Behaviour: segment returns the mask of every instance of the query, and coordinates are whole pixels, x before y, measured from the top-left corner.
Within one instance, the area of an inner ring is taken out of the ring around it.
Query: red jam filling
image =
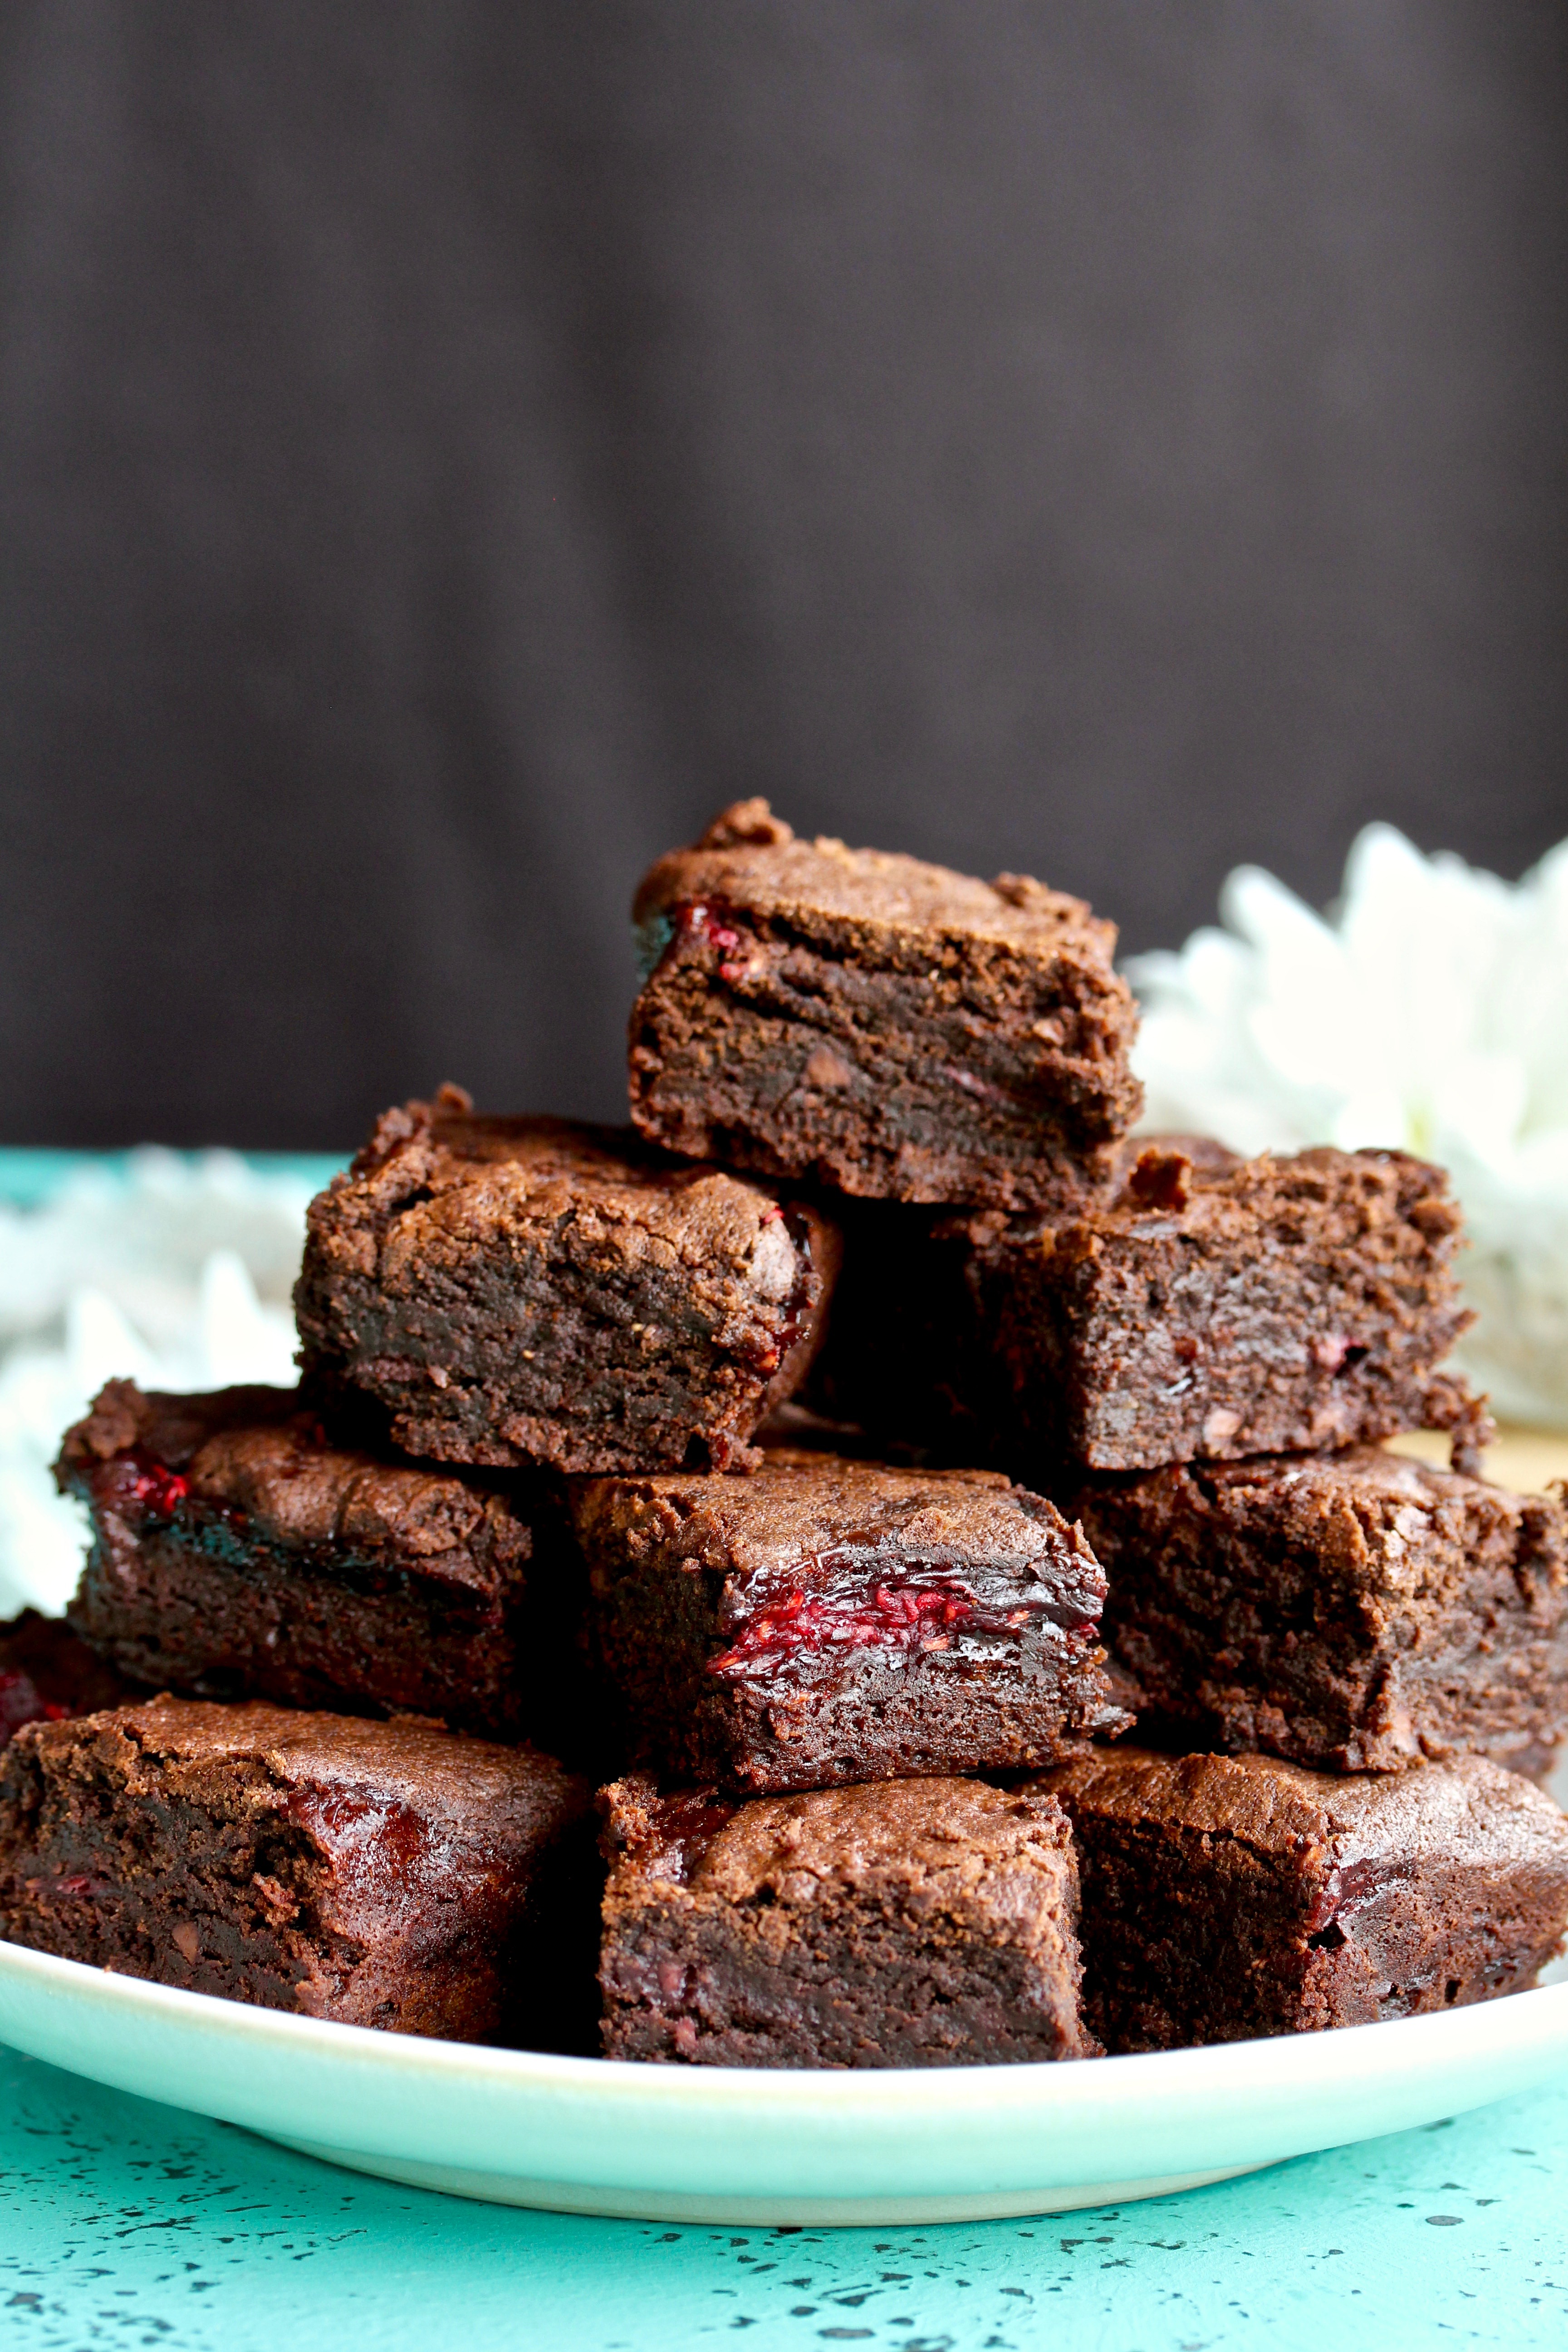
[[[190,1491],[189,1480],[161,1463],[154,1462],[136,1468],[131,1488],[133,1498],[150,1516],[171,1518],[179,1505],[187,1500]]]
[[[972,1596],[951,1586],[930,1588],[884,1581],[853,1604],[796,1589],[749,1618],[739,1630],[728,1650],[710,1663],[710,1672],[742,1674],[749,1667],[809,1652],[876,1646],[945,1650],[952,1634],[973,1625],[978,1612]],[[1009,1623],[1022,1626],[1029,1612],[1021,1609],[1010,1614]]]
[[[676,918],[679,936],[686,940],[698,940],[719,953],[721,959],[720,978],[731,985],[745,974],[745,961],[732,961],[742,948],[742,935],[722,919],[721,911],[702,902],[693,902],[678,908]]]
[[[166,1523],[172,1520],[192,1496],[189,1479],[155,1457],[138,1449],[115,1456],[93,1480],[105,1499],[121,1511],[137,1513],[144,1519]]]

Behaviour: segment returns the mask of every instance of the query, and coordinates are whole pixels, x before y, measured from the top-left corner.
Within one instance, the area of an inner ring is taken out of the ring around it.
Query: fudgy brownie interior
[[[563,1956],[585,1970],[592,1878],[571,1834],[588,1819],[589,1791],[547,1757],[433,1732],[430,1728],[277,1708],[163,1698],[70,1721],[24,1726],[0,1758],[0,1934],[38,1950],[185,1988],[343,2021],[459,2039],[553,2038],[560,2025]]]
[[[294,1391],[238,1389],[195,1395],[143,1394],[132,1382],[112,1381],[65,1439],[56,1477],[90,1508],[94,1539],[69,1616],[100,1653],[142,1684],[216,1698],[257,1696],[301,1706],[374,1713],[412,1712],[504,1738],[552,1728],[576,1659],[577,1578],[569,1548],[552,1535],[552,1506],[537,1481],[458,1475],[332,1444]]]

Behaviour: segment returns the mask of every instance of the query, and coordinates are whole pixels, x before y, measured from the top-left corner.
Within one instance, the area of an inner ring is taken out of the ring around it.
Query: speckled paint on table
[[[144,2346],[224,2352],[372,2346],[379,2352],[548,2346],[552,2352],[656,2352],[741,2336],[759,2352],[855,2344],[914,2352],[1026,2352],[1047,2344],[1082,2352],[1197,2352],[1268,2345],[1272,2352],[1331,2352],[1342,2343],[1561,2347],[1568,2338],[1568,2085],[1542,2090],[1455,2122],[1299,2161],[1243,2180],[1146,2204],[1041,2220],[901,2231],[744,2230],[597,2221],[464,2203],[346,2174],[219,2126],[90,2085],[32,2061],[0,2051],[0,2343],[50,2352]]]

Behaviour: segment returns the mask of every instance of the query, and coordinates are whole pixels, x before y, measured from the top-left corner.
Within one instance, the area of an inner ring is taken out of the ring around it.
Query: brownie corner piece
[[[1087,2018],[1110,2050],[1172,2048],[1389,2020],[1474,2002],[1528,1986],[1560,1947],[1568,1916],[1568,1820],[1539,1788],[1482,1758],[1467,1756],[1382,1775],[1325,1776],[1268,1756],[1165,1755],[1121,1747],[1063,1765],[1044,1780],[1071,1816],[1080,1864]]]
[[[868,2067],[1031,2062],[1097,2054],[1080,2017],[1077,1866],[1066,1813],[1039,1790],[1005,1790],[971,1780],[932,1779],[877,1783],[738,1803],[703,1790],[660,1796],[650,1780],[632,1780],[604,1792],[608,1857],[601,1966],[605,2055],[647,2060],[782,2067]]]
[[[440,1461],[584,1472],[745,1464],[753,1429],[804,1378],[818,1341],[837,1264],[837,1230],[820,1210],[713,1167],[686,1165],[652,1150],[631,1133],[551,1119],[477,1118],[456,1088],[386,1116],[350,1170],[312,1202],[296,1303],[306,1381],[330,1413],[367,1409],[402,1451]]]
[[[1452,1265],[1462,1222],[1443,1171],[1398,1151],[1317,1149],[1245,1160],[1211,1151],[1200,1157],[1185,1144],[1142,1147],[1117,1192],[1079,1216],[1035,1231],[1020,1225],[988,1239],[973,1278],[1012,1389],[1011,1414],[1025,1453],[1107,1471],[1344,1445],[1426,1425],[1456,1433],[1456,1460],[1469,1463],[1487,1431],[1483,1407],[1443,1360],[1473,1318],[1461,1305]]]
[[[672,1777],[762,1792],[939,1773],[1036,1769],[1130,1722],[1110,1697],[1099,1632],[1106,1580],[1088,1543],[1048,1503],[990,1472],[920,1472],[819,1453],[775,1451],[747,1478],[677,1475],[574,1481],[568,1506],[588,1570],[590,1617],[597,1655],[625,1706],[631,1739],[642,1759]]]
[[[1469,1749],[1528,1773],[1541,1769],[1568,1727],[1568,1502],[1550,1496],[1524,1496],[1368,1445],[1320,1455],[1267,1455],[1237,1463],[1191,1464],[1084,1481],[1069,1499],[1109,1576],[1106,1640],[1142,1688],[1149,1710],[1216,1748],[1268,1750],[1306,1766],[1347,1771],[1384,1770]]]
[[[0,1934],[37,1950],[180,1987],[344,2022],[457,2039],[529,2038],[541,2023],[540,2005],[563,1999],[553,1953],[570,1948],[586,1959],[582,1919],[537,1916],[543,1897],[563,1884],[591,1917],[588,1876],[571,1850],[590,1841],[591,1792],[547,1756],[458,1738],[420,1725],[164,1697],[76,1719],[23,1727],[0,1758]]]
[[[650,1139],[695,1158],[715,1157],[778,1176],[816,1179],[843,1192],[917,1202],[1029,1206],[1056,1183],[1055,1161],[1104,1146],[1131,1126],[1142,1097],[1128,1059],[1136,1017],[1131,992],[1113,967],[1114,929],[1079,901],[1015,875],[984,883],[912,858],[798,838],[760,801],[727,809],[697,844],[661,857],[642,882],[633,909],[648,975],[630,1017],[629,1061],[632,1122]]]

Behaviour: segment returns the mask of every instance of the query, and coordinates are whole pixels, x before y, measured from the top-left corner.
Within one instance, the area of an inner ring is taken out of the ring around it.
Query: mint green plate
[[[1029,2215],[1171,2193],[1318,2149],[1412,2127],[1508,2096],[1568,2068],[1568,1982],[1460,2010],[1329,2033],[1054,2065],[846,2073],[659,2067],[476,2048],[331,2024],[165,1988],[0,1943],[0,2041],[96,2082],[244,2126],[332,2162],[411,2184],[496,2201],[601,2215],[716,2222],[882,2225]]]

